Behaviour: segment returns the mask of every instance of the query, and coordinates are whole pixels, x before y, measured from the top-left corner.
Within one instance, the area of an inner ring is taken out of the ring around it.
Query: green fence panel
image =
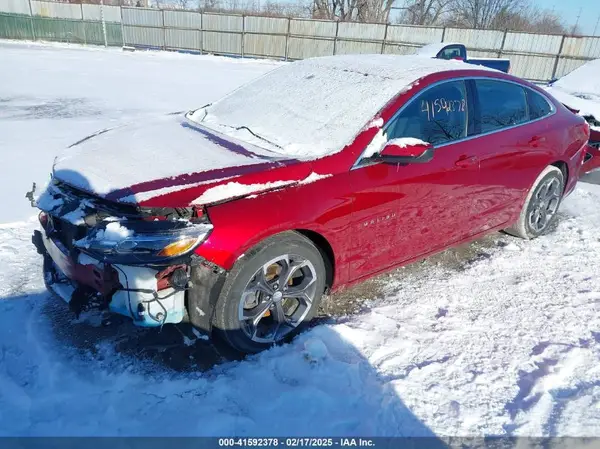
[[[106,27],[107,35],[108,45],[121,46],[123,45],[122,27],[120,23],[106,23]]]
[[[31,40],[33,39],[31,17],[26,15],[6,14],[0,13],[0,38],[15,39],[22,39]]]
[[[58,19],[35,16],[33,18],[34,32],[37,40],[41,40],[58,41],[63,42],[85,44],[86,42],[85,31],[82,21],[78,20]]]
[[[84,23],[85,29],[86,43],[91,44],[104,45],[104,39],[102,27],[102,22],[85,21]],[[117,23],[106,23],[107,44],[114,46],[122,46],[123,44],[121,25]]]

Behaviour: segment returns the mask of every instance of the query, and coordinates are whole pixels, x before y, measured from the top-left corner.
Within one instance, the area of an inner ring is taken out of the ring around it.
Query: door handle
[[[479,159],[475,156],[462,156],[455,162],[455,166],[462,168],[466,168],[471,167],[477,165]]]
[[[542,136],[533,136],[528,143],[530,147],[538,147],[538,146],[546,141],[546,138]]]

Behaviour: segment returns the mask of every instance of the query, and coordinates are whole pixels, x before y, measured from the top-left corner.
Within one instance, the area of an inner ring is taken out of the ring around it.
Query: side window
[[[417,96],[390,124],[386,131],[387,140],[406,137],[417,138],[435,145],[466,137],[469,111],[465,85],[464,81],[451,81],[431,88]]]
[[[552,109],[548,101],[542,95],[535,92],[531,90],[527,89],[527,93],[529,109],[529,116],[531,120],[534,120],[548,115],[551,113]]]
[[[451,46],[444,49],[438,54],[438,58],[448,60],[459,57],[461,57],[461,55],[460,48],[455,46]]]
[[[477,132],[484,133],[523,123],[529,120],[529,114],[525,89],[516,84],[506,82],[491,80],[478,80],[475,81],[478,98],[479,110],[479,115],[475,120],[475,128]]]

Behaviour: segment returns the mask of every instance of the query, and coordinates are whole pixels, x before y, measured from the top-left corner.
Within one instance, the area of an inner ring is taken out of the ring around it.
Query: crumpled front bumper
[[[79,254],[77,260],[73,260],[68,251],[58,240],[48,236],[43,228],[35,231],[32,240],[39,253],[44,256],[44,278],[48,289],[71,305],[75,302],[81,301],[83,296],[86,300],[94,300],[105,303],[110,311],[131,318],[136,325],[144,327],[155,327],[170,323],[180,323],[186,315],[185,302],[185,291],[168,287],[158,291],[157,270],[146,266],[107,265],[83,253]]]

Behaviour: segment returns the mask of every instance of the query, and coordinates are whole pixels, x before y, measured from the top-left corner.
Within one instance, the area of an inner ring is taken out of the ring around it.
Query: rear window
[[[529,120],[529,116],[527,100],[525,89],[516,84],[493,80],[476,80],[475,82],[478,99],[479,109],[479,117],[475,117],[475,130],[481,133],[485,133],[520,124]]]
[[[548,101],[540,94],[530,90],[527,90],[527,94],[529,107],[529,115],[531,120],[539,119],[550,114],[552,109]]]

